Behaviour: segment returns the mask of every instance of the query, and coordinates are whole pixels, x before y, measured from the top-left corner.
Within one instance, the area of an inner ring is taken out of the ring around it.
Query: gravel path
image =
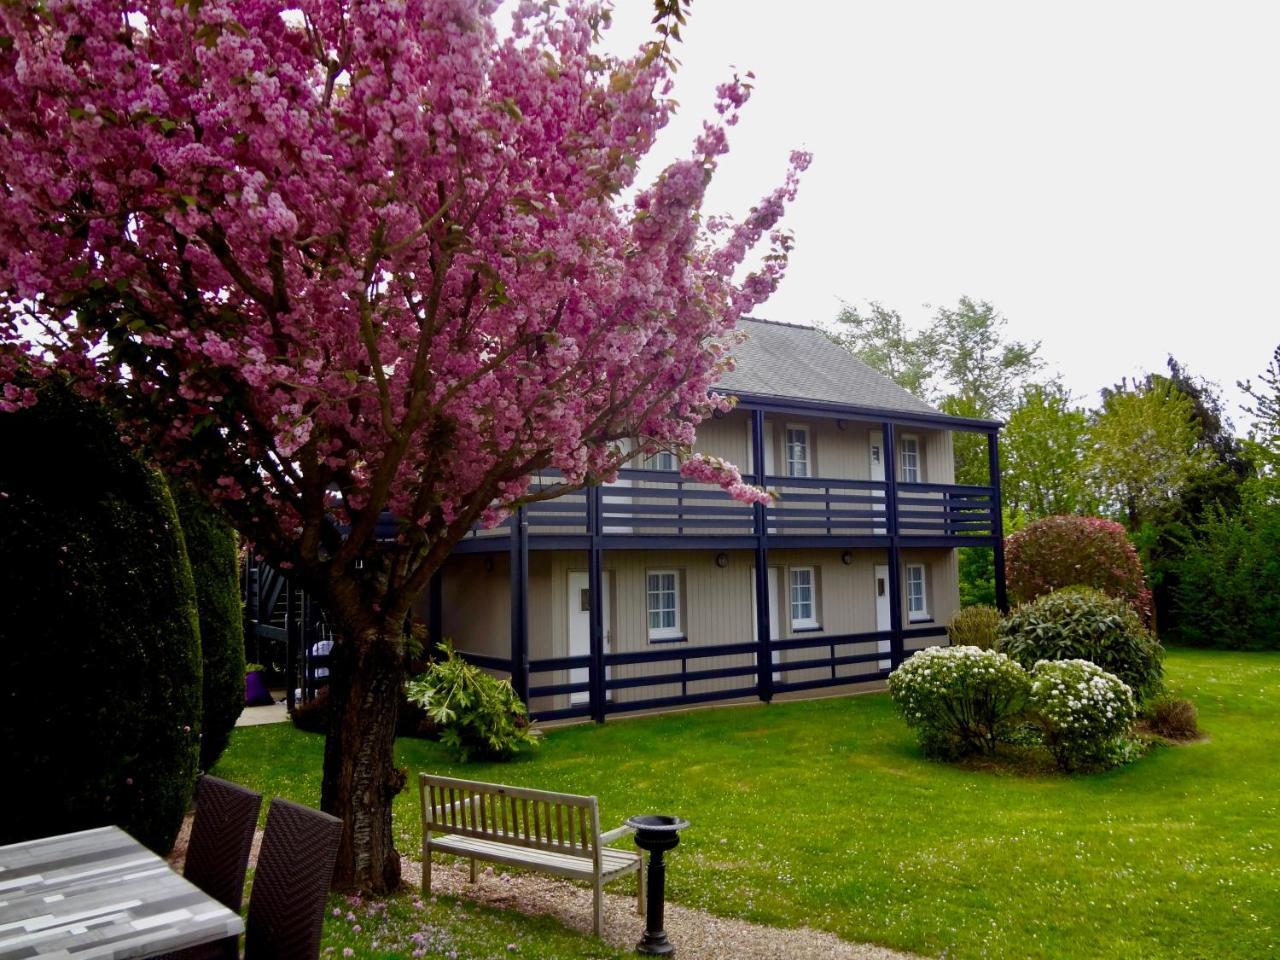
[[[806,928],[778,928],[719,916],[668,902],[665,913],[666,928],[681,960],[864,960],[920,960],[919,956],[878,946],[848,942],[828,933]],[[469,884],[467,867],[437,862],[433,868],[433,893],[454,896],[495,908],[554,917],[568,927],[589,935],[592,928],[592,898],[590,890],[559,879],[527,872],[499,873],[482,866],[476,884]],[[635,897],[605,892],[604,940],[617,947],[632,948],[644,932],[642,919],[637,915]],[[188,814],[169,860],[179,870],[184,858],[191,820]],[[416,890],[421,884],[421,863],[406,857],[402,860],[403,880]],[[262,834],[257,831],[250,862],[255,863]]]

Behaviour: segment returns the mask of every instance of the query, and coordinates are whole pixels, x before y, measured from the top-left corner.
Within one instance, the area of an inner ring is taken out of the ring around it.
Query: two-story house
[[[528,506],[497,529],[477,530],[457,547],[419,607],[434,636],[449,637],[470,659],[511,679],[536,719],[562,719],[707,702],[827,691],[882,678],[912,650],[945,641],[945,624],[959,605],[957,548],[992,548],[1002,574],[997,423],[947,417],[854,358],[814,328],[747,319],[740,325],[749,333],[720,389],[739,398],[734,411],[701,424],[694,450],[729,459],[753,481],[779,493],[770,506],[739,505],[715,486],[684,480],[672,454],[658,454],[623,472],[616,483]],[[992,478],[987,486],[955,485],[952,440],[955,431],[974,431],[987,436]]]

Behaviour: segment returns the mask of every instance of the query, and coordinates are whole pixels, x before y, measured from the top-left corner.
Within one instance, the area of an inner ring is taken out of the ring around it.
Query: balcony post
[[[509,573],[509,589],[511,605],[511,680],[514,691],[527,706],[528,702],[528,528],[525,510],[522,506],[512,515]]]
[[[993,551],[995,594],[996,604],[1001,613],[1007,613],[1009,607],[1007,593],[1003,529],[1001,477],[999,458],[999,437],[998,430],[993,430],[987,433],[988,449],[989,480],[992,491],[992,531],[994,536]]]
[[[764,702],[770,702],[773,695],[773,671],[770,629],[770,598],[768,587],[768,522],[767,509],[764,504],[754,504],[755,563],[754,578],[757,652],[756,659],[758,697]],[[751,434],[754,483],[765,487],[764,411],[751,410],[752,430]]]
[[[443,589],[443,569],[437,569],[430,578],[428,590],[428,628],[430,649],[434,650],[443,639],[443,611],[442,607]]]
[[[590,663],[589,667],[590,703],[592,720],[602,724],[605,719],[606,687],[604,656],[603,590],[601,535],[602,493],[598,484],[587,488],[587,515],[589,539],[588,558],[589,630]]]
[[[888,539],[888,586],[890,593],[890,659],[891,669],[895,669],[903,662],[905,651],[903,627],[901,565],[899,542],[898,494],[897,485],[897,450],[894,423],[886,421],[882,426],[884,447],[884,469],[886,486],[886,521],[885,528]]]

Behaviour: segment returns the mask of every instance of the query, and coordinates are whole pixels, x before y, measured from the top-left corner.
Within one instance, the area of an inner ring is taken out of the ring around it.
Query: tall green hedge
[[[163,477],[129,453],[106,413],[53,378],[41,385],[36,406],[0,416],[0,576],[7,599],[0,624],[5,680],[0,707],[0,752],[6,784],[0,843],[117,823],[156,852],[170,850],[191,795],[197,771],[201,696],[201,668],[194,586],[172,498]]]
[[[195,585],[203,666],[203,717],[200,750],[200,768],[207,771],[215,764],[229,743],[230,734],[245,703],[245,664],[243,622],[240,593],[236,534],[225,519],[186,485],[174,484],[173,489]]]

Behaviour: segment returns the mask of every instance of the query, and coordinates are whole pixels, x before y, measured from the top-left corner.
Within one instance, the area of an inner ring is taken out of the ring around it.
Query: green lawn
[[[809,925],[843,937],[951,957],[1271,957],[1280,950],[1280,655],[1171,650],[1167,667],[1171,688],[1197,703],[1209,741],[1155,751],[1128,768],[1095,776],[1024,778],[950,767],[923,760],[885,695],[703,711],[554,730],[532,755],[506,765],[453,764],[436,744],[406,739],[398,745],[406,768],[600,796],[606,828],[639,811],[678,812],[694,823],[670,861],[669,897],[684,904],[779,926]],[[280,725],[239,729],[217,773],[261,790],[316,804],[322,740]],[[539,923],[536,946],[520,951],[525,956],[611,955],[581,938]],[[398,797],[396,815],[402,850],[414,854],[420,833],[415,790]],[[473,924],[477,937],[494,923],[518,930],[530,921],[486,917]],[[351,944],[362,955],[385,956],[363,940]],[[465,909],[442,901],[436,912]]]

